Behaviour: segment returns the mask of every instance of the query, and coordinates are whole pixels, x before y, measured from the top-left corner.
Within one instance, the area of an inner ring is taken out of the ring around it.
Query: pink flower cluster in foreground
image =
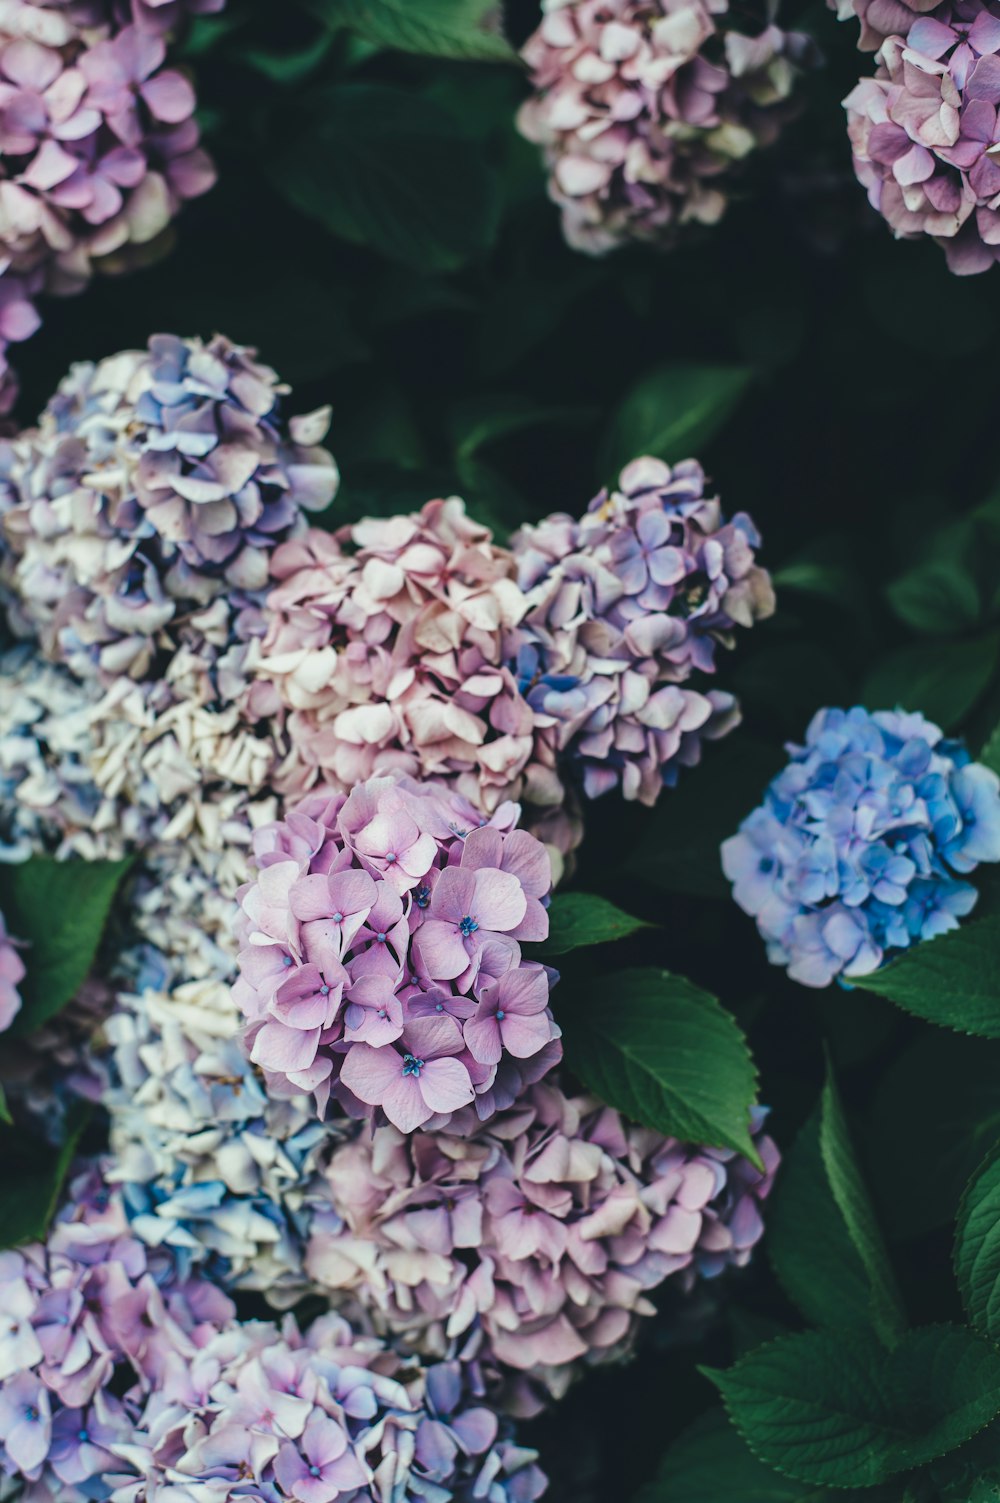
[[[482,1118],[508,1103],[560,1059],[559,1033],[548,1006],[551,972],[522,956],[521,942],[547,937],[551,865],[545,849],[530,833],[512,828],[517,806],[503,804],[486,826],[475,808],[443,787],[399,777],[367,780],[347,796],[319,790],[253,838],[259,874],[241,893],[239,979],[233,993],[248,1022],[250,1056],[280,1088],[314,1093],[322,1115],[332,1090],[355,1111],[376,1108],[401,1131],[446,1123],[453,1113],[473,1103]]]
[[[18,988],[25,975],[25,967],[15,940],[8,934],[3,914],[0,911],[0,1034],[9,1028],[22,1006],[22,999]]]
[[[503,1381],[505,1405],[533,1413],[542,1398],[560,1395],[585,1366],[616,1360],[630,1349],[641,1318],[655,1311],[648,1296],[670,1276],[685,1286],[746,1263],[763,1230],[759,1206],[770,1190],[779,1156],[758,1112],[751,1124],[764,1173],[730,1150],[690,1147],[627,1121],[591,1097],[567,1097],[551,1079],[535,1086],[505,1111],[465,1136],[426,1131],[407,1137],[388,1126],[336,1148],[323,1175],[329,1210],[315,1209],[305,1262],[311,1279],[321,1290],[360,1302],[386,1330],[424,1354],[440,1354],[455,1346]]]

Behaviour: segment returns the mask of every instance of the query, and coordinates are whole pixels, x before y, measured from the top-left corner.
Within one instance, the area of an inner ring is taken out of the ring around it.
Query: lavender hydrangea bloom
[[[206,1345],[190,1366],[175,1365],[146,1402],[135,1434],[113,1448],[119,1460],[113,1503],[168,1503],[182,1478],[186,1495],[222,1499],[252,1496],[273,1503],[391,1503],[474,1503],[534,1503],[546,1486],[534,1452],[516,1446],[508,1425],[479,1403],[458,1363],[423,1369],[389,1350],[377,1339],[357,1332],[341,1317],[331,1313],[301,1332],[290,1317],[279,1330],[264,1321],[232,1326]]]
[[[80,677],[96,672],[110,688],[125,673],[136,679],[170,677],[169,654],[180,648],[191,612],[204,612],[200,640],[225,649],[258,630],[254,613],[268,578],[268,556],[275,545],[303,526],[302,511],[327,505],[337,486],[334,460],[321,445],[330,414],[324,411],[284,422],[279,401],[288,390],[250,351],[218,336],[209,343],[156,334],[146,348],[73,368],[38,423],[4,452],[3,533],[10,551],[3,577],[14,598],[15,624],[38,631],[49,657],[67,662]]]
[[[889,35],[881,44],[875,78],[863,79],[845,100],[856,172],[871,201],[898,238],[932,237],[944,250],[950,270],[963,276],[988,270],[1000,257],[1000,167],[996,159],[1000,144],[1000,12],[978,0],[957,0],[913,19],[903,35]]]
[[[21,1009],[22,999],[18,989],[26,973],[17,943],[8,933],[2,912],[0,912],[0,1034],[8,1029]]]
[[[739,722],[739,711],[732,694],[681,687],[694,672],[714,673],[717,646],[732,646],[734,630],[769,615],[775,604],[769,576],[754,560],[759,537],[749,517],[741,513],[726,522],[717,499],[705,495],[705,474],[694,460],[670,467],[658,459],[642,457],[625,468],[616,491],[599,493],[579,521],[561,513],[521,529],[511,542],[530,603],[520,629],[517,663],[523,694],[553,735],[560,759],[580,766],[585,794],[593,798],[620,784],[625,797],[653,804],[663,785],[675,782],[679,767],[697,762],[702,739],[720,737]]]
[[[766,1173],[727,1150],[694,1148],[625,1122],[616,1112],[587,1097],[570,1098],[548,1080],[483,1125],[457,1119],[449,1131],[405,1136],[387,1125],[336,1149],[322,1175],[329,1209],[314,1214],[306,1267],[316,1285],[334,1298],[361,1303],[392,1338],[433,1357],[457,1349],[500,1383],[504,1402],[518,1412],[533,1412],[588,1367],[628,1354],[642,1317],[654,1313],[648,1294],[672,1275],[685,1286],[747,1262],[762,1230],[759,1207],[770,1188],[779,1157],[758,1113],[751,1124]]]
[[[180,1282],[167,1262],[153,1260],[129,1232],[120,1197],[108,1191],[97,1168],[82,1171],[71,1183],[68,1200],[44,1243],[0,1253],[0,1474],[33,1484],[60,1497],[107,1495],[97,1479],[108,1469],[114,1444],[128,1439],[131,1429],[130,1411],[175,1362],[190,1363],[209,1336],[233,1318],[233,1306],[214,1285]]]
[[[525,831],[512,829],[518,807],[502,804],[488,826],[475,809],[447,789],[397,776],[362,782],[350,796],[319,790],[253,839],[259,875],[241,891],[239,977],[233,995],[247,1020],[246,1040],[251,1059],[283,1089],[315,1094],[321,1114],[333,1088],[357,1115],[375,1107],[405,1133],[432,1121],[443,1124],[456,1110],[476,1102],[484,1114],[492,1110],[502,1062],[547,1069],[556,1061],[558,1032],[547,1002],[554,973],[522,958],[520,941],[545,939],[551,867],[544,847]]]
[[[344,1134],[346,1123],[320,1124],[299,1092],[286,1100],[265,1092],[259,1077],[238,1044],[239,1017],[224,981],[186,982],[168,993],[157,988],[172,968],[168,957],[138,955],[135,994],[119,994],[117,1009],[106,1025],[113,1084],[103,1101],[111,1116],[112,1162],[107,1171],[110,1180],[121,1187],[133,1234],[149,1246],[169,1248],[181,1270],[198,1265],[229,1288],[262,1290],[276,1307],[291,1304],[304,1292],[303,1237],[310,1205],[310,1180],[319,1160]]]
[[[976,888],[964,879],[980,862],[1000,860],[1000,780],[989,768],[971,762],[966,749],[920,715],[855,709],[823,709],[811,720],[804,746],[790,746],[790,763],[770,784],[763,803],[722,846],[723,866],[738,904],[756,919],[772,962],[786,967],[792,979],[821,988],[837,978],[869,974],[890,954],[953,929],[976,903]]]
[[[716,223],[725,210],[732,169],[756,148],[775,139],[788,112],[787,102],[809,50],[807,39],[761,19],[744,35],[727,0],[655,0],[545,0],[543,21],[523,50],[535,91],[517,116],[521,133],[542,147],[550,173],[549,192],[562,211],[564,235],[574,247],[597,255],[633,239],[670,244],[684,225]]]

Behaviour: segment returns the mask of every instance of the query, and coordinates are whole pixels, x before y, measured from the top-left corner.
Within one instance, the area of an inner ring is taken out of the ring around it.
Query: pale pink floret
[[[3,914],[0,912],[0,1033],[8,1029],[21,1009],[22,1001],[19,986],[27,972],[15,942],[7,933]]]

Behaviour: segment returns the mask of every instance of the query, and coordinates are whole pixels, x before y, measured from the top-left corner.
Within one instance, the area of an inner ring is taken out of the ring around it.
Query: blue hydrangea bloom
[[[786,967],[791,978],[815,988],[874,971],[888,955],[953,929],[975,904],[978,891],[964,879],[980,862],[1000,860],[1000,778],[986,767],[972,762],[962,742],[946,739],[939,728],[919,714],[858,708],[820,710],[811,722],[803,746],[789,745],[790,761],[769,785],[763,802],[722,847],[722,864],[737,903],[756,920],[772,962]]]

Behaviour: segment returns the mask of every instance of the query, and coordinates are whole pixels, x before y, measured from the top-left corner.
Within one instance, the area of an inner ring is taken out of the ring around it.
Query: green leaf
[[[867,1273],[830,1188],[820,1147],[820,1111],[818,1107],[785,1156],[768,1206],[766,1249],[775,1272],[787,1295],[811,1323],[835,1329],[843,1327],[871,1327],[871,1287]]]
[[[332,87],[308,100],[309,124],[296,141],[269,164],[275,187],[301,212],[323,223],[334,234],[426,271],[453,270],[483,255],[494,241],[499,213],[498,183],[481,150],[463,137],[452,115],[421,95],[380,85],[349,83]]]
[[[975,579],[968,573],[960,559],[932,558],[889,585],[886,592],[891,607],[900,620],[917,631],[933,635],[945,635],[964,631],[978,622],[982,611],[982,603]]]
[[[349,27],[371,42],[407,52],[461,60],[517,62],[517,56],[503,33],[503,6],[496,0],[307,0],[307,7],[331,28]]]
[[[65,1139],[57,1152],[40,1154],[13,1141],[11,1132],[5,1133],[0,1140],[0,1155],[5,1169],[0,1180],[0,1248],[8,1248],[43,1238],[57,1209],[62,1188],[75,1156],[79,1141],[90,1115],[90,1108],[81,1103],[71,1110],[67,1123]]]
[[[11,933],[28,944],[24,956],[26,975],[21,988],[24,1003],[12,1030],[18,1034],[30,1033],[51,1019],[73,998],[90,973],[118,887],[132,863],[130,858],[116,862],[56,861],[47,857],[35,857],[24,863],[0,867],[0,908],[4,913]]]
[[[997,666],[1000,636],[993,632],[980,637],[956,642],[921,643],[899,649],[882,660],[865,679],[861,701],[877,709],[900,707],[907,710],[919,710],[946,730],[953,730],[979,701],[989,685]]]
[[[600,449],[600,478],[609,484],[630,460],[643,455],[654,455],[674,463],[700,453],[712,436],[722,428],[745,394],[754,373],[745,366],[673,363],[650,370],[631,388],[612,417]]]
[[[1000,724],[994,730],[980,752],[978,760],[984,765],[1000,775]]]
[[[918,1017],[962,1032],[990,1038],[1000,1038],[1000,916],[991,916],[972,921],[941,937],[921,943],[873,973],[854,979],[857,986],[885,997]]]
[[[698,772],[677,791],[665,793],[645,820],[644,831],[636,847],[629,854],[622,868],[631,879],[647,882],[660,891],[730,900],[731,889],[721,869],[720,843],[735,833],[741,821],[756,807],[773,775],[781,768],[781,750],[743,733],[737,738],[707,748]]]
[[[758,1161],[749,1132],[749,1113],[755,1099],[755,1071],[745,1040],[734,1019],[715,998],[682,977],[651,969],[635,969],[578,984],[563,1008],[557,1008],[568,1065],[590,1089],[629,1118],[684,1141],[731,1147]]]
[[[1000,1410],[1000,1350],[967,1328],[943,1325],[907,1332],[891,1350],[859,1332],[807,1332],[781,1338],[745,1356],[729,1371],[705,1373],[719,1388],[731,1417],[759,1460],[800,1481],[835,1487],[870,1487],[952,1451],[989,1423]]]
[[[0,1124],[7,1125],[13,1125],[13,1121],[2,1085],[0,1083]]]
[[[966,1188],[959,1211],[954,1254],[955,1271],[964,1306],[973,1325],[994,1341],[1000,1337],[1000,1147],[988,1156]]]
[[[626,913],[608,900],[596,895],[578,892],[556,894],[549,909],[550,930],[548,939],[542,943],[545,957],[565,954],[579,948],[618,940],[651,925]]]
[[[841,1215],[851,1243],[865,1272],[869,1284],[872,1325],[882,1340],[891,1343],[906,1326],[905,1315],[888,1256],[868,1194],[857,1165],[842,1105],[832,1073],[829,1068],[820,1105],[819,1140],[820,1154],[832,1196]]]

